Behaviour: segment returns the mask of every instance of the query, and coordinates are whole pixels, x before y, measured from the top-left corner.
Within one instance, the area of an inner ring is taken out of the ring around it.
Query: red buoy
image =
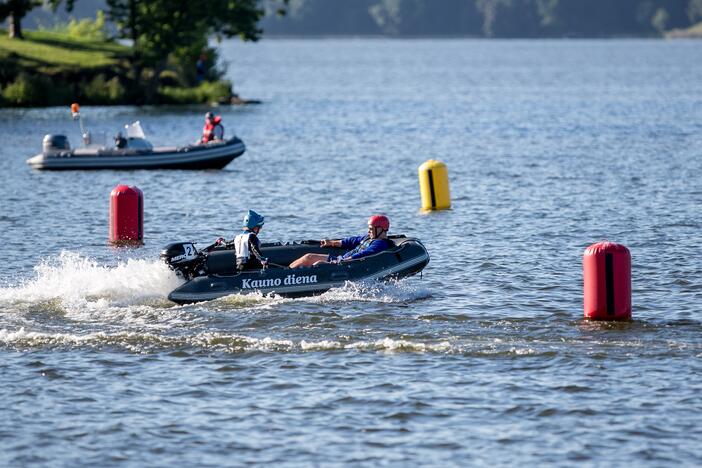
[[[630,320],[632,315],[631,296],[631,258],[629,250],[625,246],[610,242],[601,242],[590,245],[583,254],[584,302],[584,318],[595,320]]]
[[[124,244],[141,244],[143,241],[143,194],[141,190],[135,186],[119,185],[111,191],[110,198],[110,214],[109,239],[111,243]]]

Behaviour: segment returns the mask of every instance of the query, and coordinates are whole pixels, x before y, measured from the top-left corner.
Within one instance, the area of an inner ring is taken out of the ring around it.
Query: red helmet
[[[389,219],[386,216],[382,215],[372,215],[368,221],[368,225],[374,227],[379,227],[388,232],[390,225]]]

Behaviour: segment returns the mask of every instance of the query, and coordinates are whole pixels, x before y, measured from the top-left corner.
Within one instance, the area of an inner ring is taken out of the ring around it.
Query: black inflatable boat
[[[348,281],[383,280],[406,277],[420,272],[429,262],[428,252],[419,240],[402,236],[390,236],[393,247],[380,253],[359,259],[338,264],[321,264],[316,266],[292,269],[286,267],[292,261],[307,253],[343,254],[344,250],[335,248],[322,248],[319,241],[303,241],[287,243],[265,243],[261,245],[261,254],[269,260],[269,269],[238,272],[235,268],[236,261],[234,248],[210,246],[198,251],[192,243],[170,243],[161,253],[161,258],[188,282],[170,292],[168,299],[180,304],[211,300],[233,294],[258,291],[262,293],[293,297],[320,294],[332,288],[342,286]]]

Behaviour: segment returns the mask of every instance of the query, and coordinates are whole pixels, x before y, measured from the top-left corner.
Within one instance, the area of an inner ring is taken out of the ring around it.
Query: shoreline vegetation
[[[113,40],[78,37],[64,32],[42,31],[25,31],[23,40],[10,39],[4,31],[0,30],[0,107],[38,107],[66,105],[76,101],[86,104],[103,105],[144,104],[144,98],[139,90],[130,89],[132,71],[128,60],[132,52],[130,48]],[[148,104],[215,104],[246,103],[233,93],[231,83],[226,80],[204,80],[197,86],[183,85],[175,69],[168,68],[160,72],[157,82],[156,93]],[[142,72],[147,78],[155,71],[146,67]]]
[[[260,23],[268,30],[271,38],[344,37],[345,32],[350,37],[425,38],[463,37],[470,38],[599,38],[638,37],[674,39],[702,38],[702,0],[678,0],[675,5],[654,1],[626,0],[620,12],[595,7],[583,9],[565,1],[553,0],[543,4],[525,2],[521,11],[516,5],[498,0],[449,1],[441,8],[428,8],[428,0],[359,0],[351,4],[328,0],[299,0],[289,7],[289,0],[253,0],[217,1],[191,0],[185,3],[168,0],[137,2],[130,0],[103,0],[99,3],[106,8],[94,10],[94,18],[72,19],[66,23],[56,22],[49,28],[23,32],[21,19],[42,5],[55,11],[62,4],[69,13],[77,0],[13,0],[0,3],[0,20],[7,19],[9,31],[0,30],[0,107],[40,107],[66,105],[76,101],[91,105],[247,104],[260,102],[241,99],[233,90],[232,83],[224,78],[225,70],[218,59],[218,49],[209,45],[209,37],[218,39],[236,37],[246,41],[257,41],[261,35]],[[409,8],[412,2],[427,8]],[[339,23],[339,11],[345,19]],[[606,0],[593,0],[599,5]],[[454,22],[447,19],[450,12]]]
[[[144,2],[129,0],[104,0],[104,9],[95,10],[94,17],[55,23],[48,29],[44,28],[34,31],[23,31],[21,20],[36,8],[50,8],[54,13],[61,4],[70,13],[78,0],[0,0],[0,21],[7,20],[8,32],[0,30],[0,107],[39,107],[65,105],[78,101],[84,104],[113,105],[214,104],[242,104],[258,102],[243,100],[233,93],[231,81],[224,79],[226,68],[218,59],[218,49],[209,44],[209,38],[223,39],[237,37],[245,41],[257,41],[263,32],[257,25],[266,12],[257,0],[151,0]],[[284,14],[288,0],[266,0],[266,5],[280,4],[277,13]]]
[[[688,28],[682,29],[674,29],[666,33],[665,36],[668,39],[702,39],[702,22],[700,22]]]
[[[462,37],[516,39],[579,38],[663,38],[668,31],[688,28],[702,21],[702,0],[434,0],[295,0],[284,17],[265,16],[261,23],[267,35],[305,36],[376,35],[401,38],[418,37]]]

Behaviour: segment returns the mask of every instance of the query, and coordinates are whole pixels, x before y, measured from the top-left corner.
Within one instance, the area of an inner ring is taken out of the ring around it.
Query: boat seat
[[[406,236],[402,235],[403,236],[396,236],[389,238],[385,239],[389,242],[390,242],[391,246],[388,250],[393,250],[398,248],[401,247],[404,241],[407,240]]]

